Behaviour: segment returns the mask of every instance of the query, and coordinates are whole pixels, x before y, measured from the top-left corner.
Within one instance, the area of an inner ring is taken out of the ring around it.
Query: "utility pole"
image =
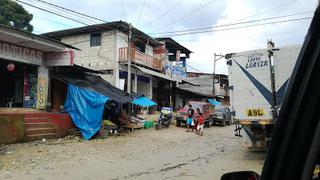
[[[214,98],[215,96],[215,74],[216,60],[216,53],[214,53],[214,61],[213,74],[213,85],[212,94]]]
[[[131,93],[131,46],[132,30],[132,26],[130,22],[128,25],[128,49],[127,54],[128,52],[127,58],[128,56],[128,69],[127,73],[128,71],[127,78],[127,92],[130,93]]]
[[[273,47],[275,46],[273,42],[271,40],[267,43],[268,45],[268,55],[269,59],[270,77],[271,82],[272,100],[272,105],[271,110],[272,108],[273,121],[276,121],[278,117],[278,106],[276,93],[275,80],[274,64],[273,59],[273,55],[274,51],[280,50]]]
[[[216,66],[216,62],[221,59],[225,57],[224,55],[220,54],[218,54],[214,53],[214,60],[213,75],[213,90],[212,91],[214,99],[216,95],[215,88],[215,78]]]
[[[130,22],[128,25],[128,52],[127,50],[128,63],[127,80],[127,93],[130,94],[131,94],[131,46],[132,30],[132,26]],[[128,103],[128,113],[130,117],[132,113],[132,104],[130,103]]]

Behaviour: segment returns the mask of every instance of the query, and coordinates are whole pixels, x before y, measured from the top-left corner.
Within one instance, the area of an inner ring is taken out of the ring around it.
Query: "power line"
[[[161,28],[159,28],[156,30],[161,29],[164,27],[166,27],[170,26],[175,23],[181,19],[191,15],[195,13],[209,5],[218,0],[212,0],[208,2],[193,10],[183,16],[180,17],[165,25],[160,27]]]
[[[268,37],[272,36],[276,36],[289,35],[298,33],[305,32],[305,30],[298,30],[294,31],[286,32],[277,33],[267,34],[263,34],[252,36],[243,36],[238,37],[238,35],[235,39],[234,37],[226,38],[227,39],[233,39],[231,40],[240,39],[249,39],[257,37],[266,36],[264,37],[268,36]],[[176,41],[192,42],[201,41],[198,39],[176,39]]]
[[[85,23],[75,19],[62,15],[56,12],[53,12],[37,6],[24,2],[20,0],[14,0],[16,1],[26,5],[30,6],[34,8],[39,9],[46,12],[51,13],[58,16],[74,21],[81,24],[88,25],[90,24]],[[44,18],[42,18],[42,19],[52,22],[63,25],[68,26],[65,24],[63,24],[56,21],[51,20]],[[112,28],[110,29],[112,30],[116,30],[118,29]],[[87,40],[85,41],[89,41],[91,40]]]
[[[63,26],[73,28],[73,26],[62,23],[60,23],[60,22],[45,18],[35,15],[32,15],[35,17],[39,19],[51,22],[54,22],[52,23],[63,25]]]
[[[144,9],[146,0],[143,0],[143,4],[141,9],[137,22],[137,26],[139,22]]]
[[[39,2],[32,2],[33,5],[47,10],[58,14],[66,16],[75,20],[81,21],[81,22],[89,24],[93,24],[93,21],[92,20],[88,20],[81,17],[79,17],[75,15],[70,12],[65,12],[64,10],[58,9],[54,7],[44,4],[43,4]],[[27,0],[23,0],[25,1]]]
[[[14,0],[20,3],[24,4],[37,9],[50,13],[64,18],[74,21],[80,24],[86,25],[90,25],[88,24],[75,19],[59,14],[45,9],[31,4],[24,2],[20,0]]]
[[[71,12],[85,17],[97,20],[103,22],[107,22],[99,18],[95,17],[82,13],[78,12],[74,10],[63,7],[52,3],[47,2],[43,0],[33,0],[36,1],[41,2],[45,4],[47,4],[51,6],[53,6],[57,8],[63,9],[63,10]]]
[[[45,9],[49,10],[54,11],[57,13],[61,14],[61,13],[66,16],[71,17],[75,19],[83,21],[83,22],[95,24],[102,21],[101,19],[97,20],[98,18],[81,13],[74,10],[69,9],[58,5],[41,0],[31,0],[34,1],[36,3],[38,3],[38,6],[42,7]],[[105,22],[104,20],[103,22]]]
[[[272,24],[283,23],[297,21],[309,19],[312,19],[312,17],[304,17],[302,18],[290,19],[288,20],[276,21],[260,24],[256,24],[244,26],[231,28],[221,29],[212,29],[203,31],[191,32],[184,33],[172,34],[164,35],[167,36],[180,36],[187,35],[198,34],[217,31],[222,31],[238,29],[244,28],[251,27],[259,26]]]
[[[174,5],[170,7],[164,12],[160,15],[148,23],[143,26],[143,28],[152,24],[158,20],[160,18],[167,14],[176,7],[181,4],[184,0],[183,0],[179,1],[179,2],[174,4]]]
[[[306,14],[314,12],[315,11],[305,11],[307,12],[303,12],[292,14],[280,16],[266,18],[254,20],[240,22],[234,23],[224,24],[208,27],[199,28],[189,29],[175,31],[165,32],[153,33],[152,35],[164,34],[175,33],[184,32],[188,32],[204,30],[216,28],[220,27],[231,26],[245,24],[257,22],[269,20],[282,18],[294,16]]]
[[[274,11],[275,10],[291,4],[295,2],[296,1],[298,0],[293,0],[288,2],[287,2],[274,7],[269,8],[264,10],[259,11],[255,14],[248,16],[237,20],[235,21],[240,21],[250,18],[261,15],[262,14],[270,11]]]
[[[33,0],[35,2],[32,2],[33,5],[47,10],[58,14],[66,16],[75,20],[76,20],[80,21],[84,23],[90,24],[97,23],[91,19],[90,20],[85,17],[80,17],[80,15],[75,14],[71,12],[66,11],[62,9],[51,6],[47,4],[46,4]]]

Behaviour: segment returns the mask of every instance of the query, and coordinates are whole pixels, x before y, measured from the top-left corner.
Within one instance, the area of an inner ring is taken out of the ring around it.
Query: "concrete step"
[[[46,128],[29,128],[25,129],[25,134],[26,136],[29,135],[46,134],[51,133],[56,133],[56,129],[53,127],[48,127]]]
[[[50,122],[50,118],[47,116],[43,116],[44,115],[40,116],[25,116],[24,121],[25,123],[29,123],[44,122]]]
[[[25,129],[34,128],[48,128],[55,127],[49,122],[34,122],[32,123],[24,123]]]
[[[56,138],[56,133],[43,133],[41,134],[35,134],[29,135],[25,135],[25,140],[27,141],[31,141],[45,139],[51,139]]]

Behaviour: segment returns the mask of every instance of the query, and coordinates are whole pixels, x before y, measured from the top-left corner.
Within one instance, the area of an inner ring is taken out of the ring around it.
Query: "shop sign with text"
[[[74,52],[72,51],[63,51],[59,52],[52,52],[46,53],[46,66],[72,66],[74,63]]]
[[[0,40],[0,58],[5,59],[21,62],[38,65],[41,65],[42,63],[43,57],[43,53],[40,51],[33,49],[16,45],[10,43],[2,42]]]
[[[37,100],[37,108],[40,109],[45,109],[46,107],[46,99],[47,91],[46,93],[47,89],[47,79],[45,78],[38,78],[38,83]]]

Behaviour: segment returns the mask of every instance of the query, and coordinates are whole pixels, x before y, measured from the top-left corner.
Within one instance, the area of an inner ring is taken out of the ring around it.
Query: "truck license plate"
[[[264,116],[264,114],[265,114],[263,109],[261,108],[256,108],[258,109],[254,108],[252,109],[246,109],[246,113],[248,117],[251,117]]]

